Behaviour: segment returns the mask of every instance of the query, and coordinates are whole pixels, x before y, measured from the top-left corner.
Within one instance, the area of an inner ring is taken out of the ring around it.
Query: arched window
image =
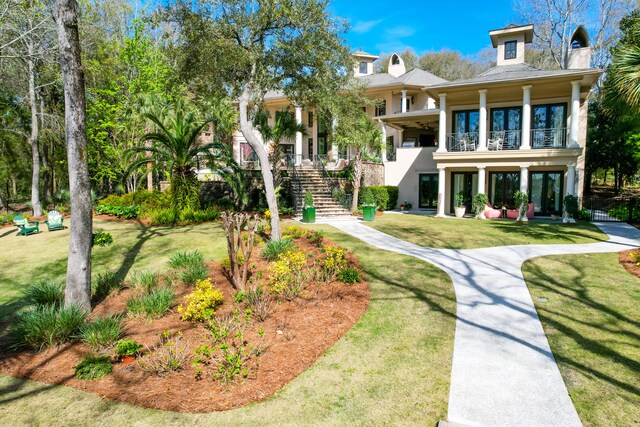
[[[581,24],[574,32],[571,38],[570,43],[571,49],[578,49],[588,47],[590,46],[589,36],[584,27]]]
[[[400,59],[397,54],[393,54],[392,59],[392,65],[399,65],[400,63]]]

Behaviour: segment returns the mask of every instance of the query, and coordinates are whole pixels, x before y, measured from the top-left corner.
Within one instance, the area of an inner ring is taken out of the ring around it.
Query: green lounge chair
[[[17,221],[14,217],[14,223],[19,229],[17,235],[22,235],[26,236],[31,234],[35,234],[39,233],[39,222],[31,223],[26,219],[22,218],[23,219],[17,219]]]
[[[64,230],[63,222],[63,218],[58,211],[53,210],[48,213],[48,219],[44,223],[48,226],[48,231]]]

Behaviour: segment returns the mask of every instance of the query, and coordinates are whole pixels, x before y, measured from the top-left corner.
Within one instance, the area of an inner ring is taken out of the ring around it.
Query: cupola
[[[356,77],[374,74],[374,69],[373,62],[379,57],[362,51],[357,51],[352,54],[352,56],[354,59],[354,67],[353,69],[355,78]]]
[[[489,32],[493,47],[497,49],[496,65],[501,66],[506,65],[521,64],[525,62],[525,44],[530,44],[533,40],[533,25],[518,26],[511,24],[504,28],[495,30]]]

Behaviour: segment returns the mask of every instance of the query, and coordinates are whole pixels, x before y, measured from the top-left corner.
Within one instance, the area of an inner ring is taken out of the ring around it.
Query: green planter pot
[[[368,222],[374,221],[376,212],[376,207],[374,206],[366,206],[364,207],[363,208],[363,221],[370,221]]]
[[[309,208],[303,208],[302,211],[302,222],[307,223],[315,223],[316,212],[316,208],[315,207],[311,207]]]

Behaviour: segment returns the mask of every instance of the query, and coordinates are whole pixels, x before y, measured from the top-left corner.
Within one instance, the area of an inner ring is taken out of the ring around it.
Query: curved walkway
[[[558,369],[521,271],[522,262],[538,256],[621,251],[640,246],[640,231],[624,223],[601,223],[595,224],[611,238],[605,242],[576,245],[567,244],[512,246],[462,250],[435,249],[422,247],[391,236],[352,220],[327,220],[328,224],[378,248],[413,256],[433,264],[444,270],[452,279],[456,293],[457,313],[448,413],[448,421],[465,425],[504,426],[582,426]]]

